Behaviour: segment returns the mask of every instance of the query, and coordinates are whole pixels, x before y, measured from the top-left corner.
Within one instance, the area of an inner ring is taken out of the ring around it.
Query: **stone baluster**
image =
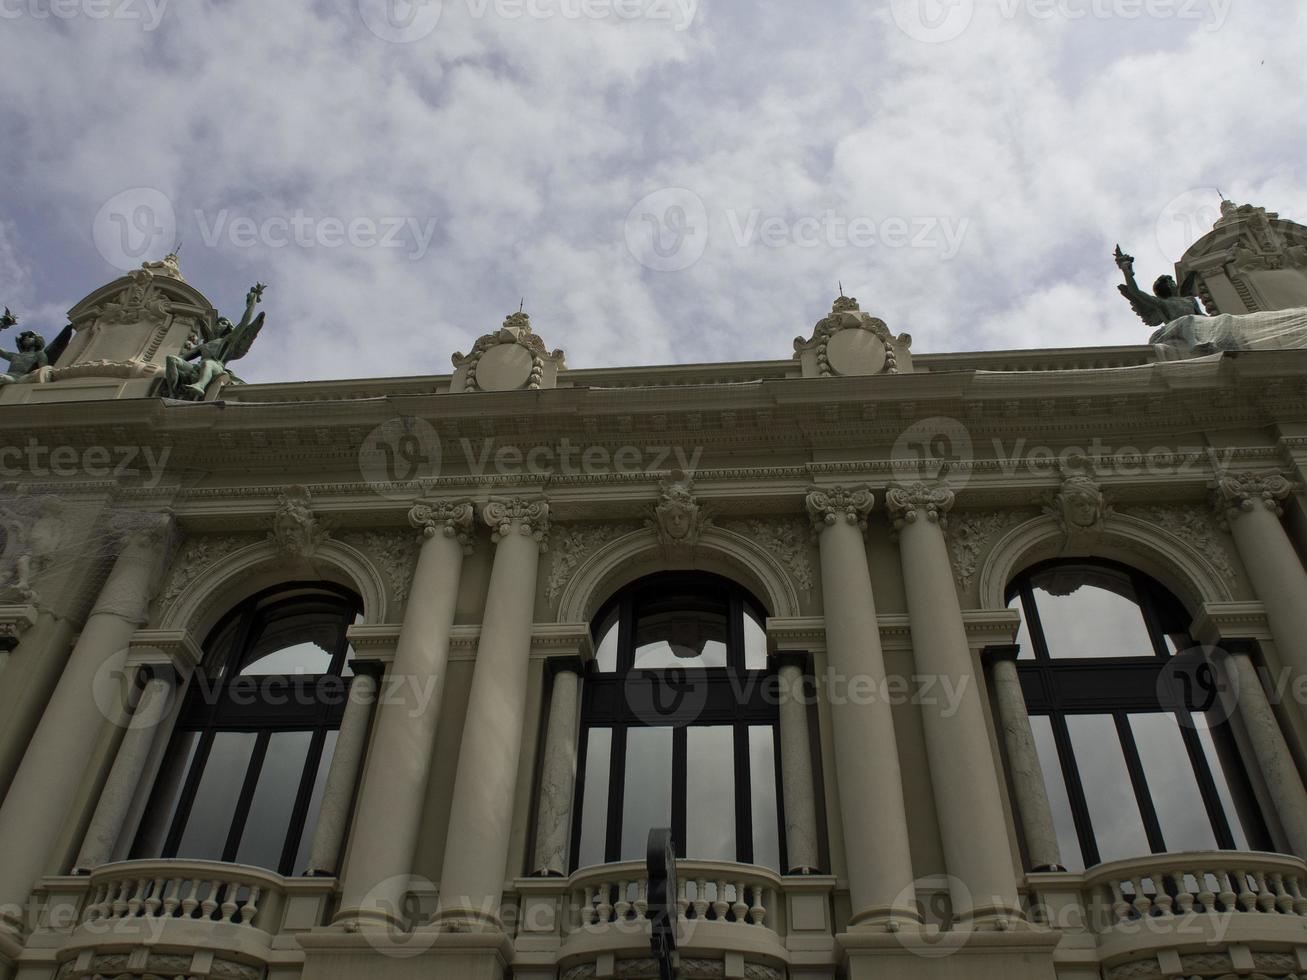
[[[990,668],[990,678],[996,701],[999,726],[1002,734],[1031,869],[1037,872],[1062,871],[1060,850],[1045,781],[1028,714],[1016,663],[1021,649],[1016,645],[987,647],[983,654]]]
[[[36,880],[47,872],[63,822],[50,814],[68,815],[87,776],[77,759],[84,761],[105,732],[108,721],[97,703],[96,691],[104,692],[105,679],[121,678],[131,635],[147,621],[148,605],[156,590],[174,527],[170,516],[135,514],[123,535],[123,546],[105,582],[48,703],[0,809],[0,841],[10,842],[4,862],[0,862],[0,907],[22,908]]]
[[[380,661],[354,660],[351,665],[354,675],[349,687],[347,700],[323,792],[317,823],[315,827],[305,874],[310,876],[329,877],[336,873],[363,758],[379,684],[385,668]]]
[[[829,705],[852,914],[849,926],[888,929],[921,922],[916,906],[900,763],[890,705],[880,698],[868,705],[831,697]],[[805,504],[818,534],[828,663],[833,674],[841,679],[863,678],[877,690],[883,690],[886,674],[863,532],[874,501],[869,490],[838,487],[812,489]]]
[[[782,654],[777,657],[778,665],[779,704],[778,708],[782,790],[785,818],[788,869],[790,874],[810,874],[818,871],[819,861],[815,794],[807,705],[804,689],[807,656],[798,654]]]
[[[513,808],[526,706],[529,661],[539,560],[548,528],[548,503],[524,498],[495,498],[485,505],[482,517],[492,529],[496,546],[457,767],[441,878],[440,919],[488,929],[503,928],[499,910],[507,866]]]
[[[126,730],[73,869],[74,874],[87,874],[111,860],[132,803],[137,794],[147,762],[158,737],[159,728],[169,717],[177,687],[177,674],[171,665],[151,664],[138,668],[134,682],[133,703]]]
[[[919,675],[951,679],[957,703],[925,698],[920,708],[954,911],[961,920],[1004,928],[1023,918],[1018,898],[1016,872],[1009,844],[1007,823],[980,690],[958,598],[944,529],[955,495],[948,489],[919,484],[887,490],[886,500],[898,533],[915,664]]]
[[[580,704],[580,677],[583,663],[578,659],[557,658],[551,661],[552,684],[540,784],[533,869],[536,876],[566,876],[568,868],[568,848],[576,775],[577,744]]]
[[[412,508],[408,520],[423,535],[390,676],[437,683],[399,683],[377,711],[369,762],[360,790],[351,851],[342,876],[342,898],[335,922],[370,926],[401,923],[403,902],[415,853],[445,681],[450,631],[453,625],[464,554],[472,548],[474,509],[468,501],[422,501]]]
[[[1264,605],[1268,623],[1280,656],[1295,678],[1307,675],[1307,573],[1280,519],[1282,512],[1281,503],[1291,495],[1295,486],[1281,474],[1240,473],[1223,477],[1215,483],[1214,503],[1234,538],[1255,593]]]

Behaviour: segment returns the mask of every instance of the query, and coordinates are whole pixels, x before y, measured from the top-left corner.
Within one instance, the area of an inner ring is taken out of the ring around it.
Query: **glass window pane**
[[[262,654],[242,667],[240,674],[245,675],[259,675],[324,674],[329,672],[332,656],[330,652],[314,641],[305,641]]]
[[[1129,720],[1155,811],[1162,829],[1163,839],[1168,852],[1217,849],[1218,845],[1178,723],[1173,715],[1155,712],[1131,714]]]
[[[178,847],[176,857],[213,860],[222,860],[232,821],[257,737],[253,732],[220,732],[215,735]]]
[[[725,667],[727,662],[726,638],[728,621],[726,603],[711,596],[667,595],[641,602],[636,619],[634,666],[638,669],[654,669],[678,666],[689,667]]]
[[[756,614],[748,603],[745,603],[745,610],[743,618],[743,633],[745,657],[745,668],[749,670],[763,670],[767,668],[767,641],[764,624],[757,619]]]
[[[1154,656],[1155,652],[1140,608],[1133,598],[1133,590],[1127,577],[1112,570],[1079,566],[1065,566],[1038,573],[1031,582],[1044,637],[1051,658],[1126,657]]]
[[[1047,716],[1031,716],[1030,720],[1053,820],[1063,865],[1070,871],[1082,871],[1085,866],[1068,794],[1053,733],[1051,719]]]
[[[735,823],[734,733],[731,726],[695,726],[687,729],[686,839],[685,856],[692,859],[735,861],[737,857]]]
[[[617,667],[618,642],[620,629],[618,609],[614,609],[600,627],[597,634],[598,638],[595,651],[595,659],[598,670],[605,672],[614,672]]]
[[[1247,834],[1234,799],[1231,783],[1214,740],[1213,733],[1200,716],[1193,716],[1196,723],[1196,732],[1210,770],[1229,826],[1231,831],[1236,849],[1243,850],[1251,849]]]
[[[178,732],[168,749],[155,781],[153,792],[132,857],[161,857],[166,838],[175,818],[177,805],[200,738],[200,732]]]
[[[581,810],[581,831],[577,867],[581,868],[604,863],[609,794],[612,730],[607,728],[590,728],[588,735]]]
[[[347,623],[341,615],[323,611],[319,608],[306,612],[278,614],[274,613],[252,640],[242,659],[241,673],[258,675],[303,673],[312,674],[327,673],[332,657],[339,644]]]
[[[294,805],[301,783],[313,733],[306,731],[274,732],[270,737],[236,856],[236,862],[275,870],[279,867]]]
[[[1026,618],[1020,594],[1016,594],[1009,602],[1007,608],[1016,610],[1021,616],[1020,624],[1015,641],[1020,648],[1019,660],[1035,660],[1035,653],[1027,625]]]
[[[654,827],[671,826],[672,772],[672,729],[667,727],[631,728],[627,733],[627,744],[620,860],[642,859],[646,856],[648,831]]]
[[[297,853],[292,870],[292,874],[302,874],[307,870],[306,866],[321,808],[324,791],[339,732],[334,730],[326,733],[317,773],[314,782]]]
[[[1113,719],[1107,715],[1071,715],[1066,718],[1075,758],[1101,860],[1106,861],[1149,854],[1150,848]]]
[[[750,782],[752,835],[754,864],[780,872],[780,856],[774,738],[773,728],[769,726],[750,726],[749,732]]]

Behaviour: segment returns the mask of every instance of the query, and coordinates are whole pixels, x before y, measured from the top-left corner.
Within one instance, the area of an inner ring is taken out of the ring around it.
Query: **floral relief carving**
[[[949,524],[947,532],[952,554],[955,576],[963,591],[970,588],[979,566],[981,556],[986,546],[999,531],[1029,516],[1027,512],[1007,510],[994,510],[954,515]]]
[[[231,553],[255,542],[257,538],[253,535],[196,536],[187,540],[173,564],[160,598],[163,605],[168,605],[180,595],[203,571]]]
[[[1234,564],[1218,530],[1215,520],[1203,509],[1181,505],[1149,505],[1124,508],[1122,513],[1168,532],[1183,541],[1204,556],[1226,581],[1234,581],[1237,577]]]
[[[755,518],[727,522],[723,528],[754,540],[768,550],[788,568],[795,583],[806,593],[813,589],[813,571],[809,556],[810,536],[801,521],[796,518]]]
[[[384,575],[393,597],[398,601],[407,600],[415,562],[419,540],[413,531],[398,530],[358,532],[345,536],[342,540],[368,555]]]
[[[552,603],[556,602],[578,567],[588,556],[610,541],[639,529],[635,525],[627,524],[595,523],[562,525],[556,526],[550,540],[550,550],[553,555],[546,587],[547,600]]]

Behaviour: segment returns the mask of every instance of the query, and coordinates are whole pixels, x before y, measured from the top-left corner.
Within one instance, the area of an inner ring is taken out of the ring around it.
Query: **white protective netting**
[[[1179,360],[1227,351],[1307,348],[1307,308],[1295,308],[1290,310],[1263,312],[1242,315],[1186,316],[1168,323],[1150,338],[1160,360]]]

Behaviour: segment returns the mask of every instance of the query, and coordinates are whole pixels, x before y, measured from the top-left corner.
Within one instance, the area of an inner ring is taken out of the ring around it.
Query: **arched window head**
[[[573,848],[573,867],[642,858],[649,828],[670,825],[681,857],[749,863],[780,869],[783,849],[778,783],[775,678],[768,673],[764,627],[766,611],[751,594],[725,578],[703,573],[665,573],[642,579],[625,588],[602,608],[592,624],[597,656],[586,681]]]
[[[1064,865],[1075,870],[1106,861],[1159,852],[1265,847],[1267,836],[1220,703],[1199,689],[1184,707],[1174,697],[1174,658],[1197,647],[1189,635],[1190,614],[1167,589],[1135,570],[1112,561],[1050,561],[1027,570],[1008,587],[1008,605],[1021,614],[1018,667]]]
[[[267,868],[285,874],[303,873],[352,674],[346,629],[361,618],[361,602],[355,594],[332,584],[308,583],[280,587],[248,599],[222,619],[204,643],[204,659],[190,685],[133,852],[134,856],[222,860]]]

